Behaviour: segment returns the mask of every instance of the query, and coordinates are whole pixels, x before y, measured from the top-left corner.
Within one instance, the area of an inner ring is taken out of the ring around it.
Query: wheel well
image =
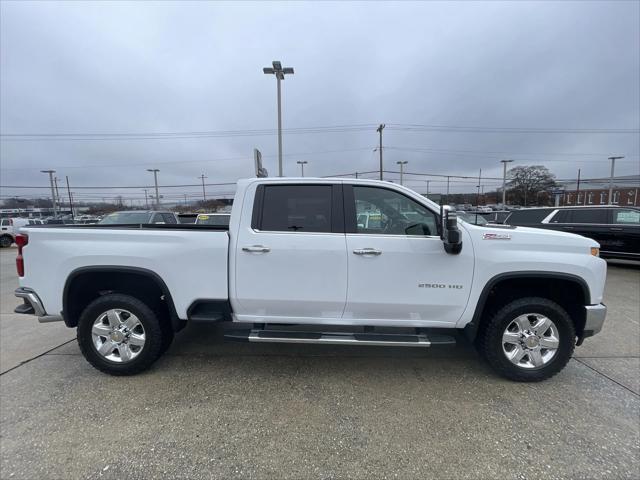
[[[161,279],[151,272],[112,269],[114,270],[91,270],[72,273],[68,279],[64,289],[63,298],[63,314],[66,325],[70,327],[76,327],[80,316],[86,307],[97,298],[108,293],[118,293],[130,295],[144,302],[157,313],[161,321],[165,321],[171,325],[174,330],[178,330],[180,322],[177,316],[170,294]]]
[[[525,297],[542,297],[554,301],[567,311],[574,324],[578,338],[582,337],[586,316],[584,306],[589,303],[589,294],[586,286],[576,279],[568,278],[543,276],[539,277],[527,277],[505,278],[499,280],[488,286],[487,291],[483,293],[479,302],[472,322],[473,328],[473,337],[482,328],[485,321],[496,311],[501,307],[514,300]]]

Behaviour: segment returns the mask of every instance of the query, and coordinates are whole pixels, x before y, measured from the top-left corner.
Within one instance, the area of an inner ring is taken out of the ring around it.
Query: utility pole
[[[55,187],[56,201],[58,205],[59,207],[60,205],[60,197],[58,187],[58,178],[54,176],[54,183]],[[59,208],[62,210],[62,207]]]
[[[296,163],[300,165],[301,167],[301,176],[304,177],[304,165],[308,163],[307,161],[297,161]]]
[[[160,207],[160,200],[158,186],[157,173],[161,170],[157,169],[147,169],[148,172],[152,172],[154,175],[155,190],[156,202],[156,208],[159,209]]]
[[[72,195],[70,189],[68,176],[66,176],[66,181],[68,192],[70,207],[71,212],[72,220],[74,219],[74,213]]]
[[[358,178],[358,173],[356,170],[355,174],[355,178],[358,179],[359,177]]]
[[[506,180],[507,164],[513,162],[513,161],[514,160],[511,159],[507,160],[501,160],[501,163],[503,163],[503,175],[502,196],[502,201],[503,209],[506,205]]]
[[[286,74],[294,74],[294,69],[291,67],[285,67],[283,68],[280,61],[272,61],[272,67],[267,67],[263,68],[263,74],[272,74],[276,76],[277,82],[277,99],[278,121],[278,147],[279,177],[283,177],[282,148],[282,126],[281,103],[281,81],[284,80]]]
[[[383,180],[383,154],[382,137],[383,129],[385,128],[385,124],[380,124],[376,131],[379,132],[379,164],[380,162],[379,169],[379,180]]]
[[[616,160],[626,158],[623,156],[612,156],[608,158],[611,160],[611,170],[609,184],[609,194],[608,203],[610,206],[613,202],[613,180],[614,176],[615,162]]]
[[[209,177],[207,177],[203,174],[197,178],[200,178],[202,182],[203,201],[207,202],[206,201],[206,197],[205,184],[204,180]]]
[[[427,187],[426,196],[428,199],[429,191],[430,180],[426,180]]]
[[[404,167],[408,162],[409,161],[399,161],[395,162],[400,166],[400,184],[403,185],[403,181]]]
[[[450,188],[450,176],[447,176],[447,181],[446,198],[446,203],[448,203],[448,200]]]
[[[55,192],[53,176],[53,174],[57,171],[53,170],[41,170],[41,173],[48,173],[49,175],[51,189],[52,201],[53,209],[54,213],[54,217],[58,216],[57,212],[57,208]]]
[[[578,169],[577,181],[576,196],[576,205],[579,205],[579,201],[580,183],[581,173],[581,169]]]

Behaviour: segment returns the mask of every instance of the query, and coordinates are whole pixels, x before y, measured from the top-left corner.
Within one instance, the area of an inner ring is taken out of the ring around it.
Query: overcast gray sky
[[[470,175],[501,176],[500,158],[514,158],[517,164],[545,164],[560,178],[573,178],[581,167],[583,177],[608,176],[608,155],[627,155],[616,167],[619,175],[639,174],[640,135],[602,131],[640,129],[640,3],[635,1],[577,2],[436,2],[198,3],[18,2],[2,1],[0,9],[0,112],[2,185],[48,185],[48,178],[38,170],[54,168],[61,179],[68,175],[73,186],[141,186],[153,184],[148,168],[160,168],[160,184],[193,184],[203,172],[211,183],[226,182],[253,175],[252,148],[260,148],[270,174],[276,174],[277,139],[275,135],[184,138],[93,139],[84,137],[35,139],[14,138],[8,134],[213,132],[276,129],[276,80],[261,73],[275,59],[296,70],[283,84],[283,128],[365,125],[362,129],[302,134],[284,133],[285,175],[298,174],[296,160],[308,160],[305,173],[319,176],[378,169],[376,124],[385,122],[385,169],[397,170],[396,161],[407,160],[409,172]],[[404,130],[391,124],[558,129],[552,132]],[[210,193],[232,193],[232,186],[209,187]],[[3,188],[2,195],[27,194],[32,191]],[[426,182],[414,180],[409,185],[423,192]],[[441,190],[445,185],[432,179],[431,191]],[[139,188],[128,191],[128,195],[144,197]],[[567,129],[594,129],[590,132],[571,133]],[[461,184],[454,191],[473,190]]]

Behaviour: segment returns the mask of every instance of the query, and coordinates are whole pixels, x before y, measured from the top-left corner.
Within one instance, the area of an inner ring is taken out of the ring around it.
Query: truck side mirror
[[[450,254],[459,254],[462,249],[462,234],[458,227],[456,214],[448,209],[441,208],[442,228],[442,239],[445,251]]]

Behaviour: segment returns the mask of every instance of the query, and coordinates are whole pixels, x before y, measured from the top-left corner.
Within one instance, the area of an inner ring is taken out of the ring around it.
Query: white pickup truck
[[[69,328],[77,328],[77,340],[86,359],[97,369],[116,375],[134,374],[148,368],[169,346],[174,336],[188,321],[235,323],[238,330],[225,329],[229,337],[254,342],[312,343],[422,347],[455,343],[456,338],[472,340],[496,372],[516,381],[538,381],[554,375],[566,365],[577,345],[601,330],[607,309],[602,303],[607,264],[598,256],[600,246],[590,239],[563,232],[496,225],[472,225],[411,190],[392,183],[365,180],[280,178],[240,180],[228,226],[188,225],[98,225],[25,227],[17,239],[20,287],[15,294],[25,301],[15,311],[39,316],[41,322],[63,320]]]

